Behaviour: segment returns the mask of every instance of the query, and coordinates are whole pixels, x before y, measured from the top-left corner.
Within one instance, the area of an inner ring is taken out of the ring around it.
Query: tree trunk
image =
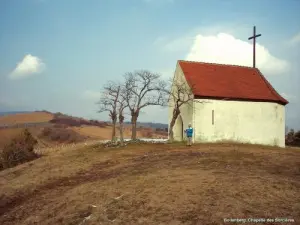
[[[120,138],[120,142],[121,146],[124,146],[124,139],[123,130],[123,126],[124,116],[120,114],[119,117],[119,124]]]
[[[137,138],[137,121],[139,113],[138,109],[137,111],[132,111],[131,116],[132,116],[131,120],[132,128],[132,133],[131,138],[132,140],[136,140]]]
[[[112,132],[112,136],[111,141],[114,142],[116,141],[116,124],[117,120],[115,119],[111,122],[113,123]]]
[[[170,121],[169,132],[169,141],[172,142],[174,141],[174,135],[173,128],[175,124],[176,120],[180,114],[180,110],[175,108],[174,108],[173,112],[173,116],[171,122]]]
[[[131,138],[132,140],[136,140],[137,138],[136,139],[137,133],[137,129],[136,131],[137,127],[137,118],[138,117],[134,116],[132,118],[131,124],[132,122],[132,133]]]
[[[120,125],[119,129],[120,133],[120,145],[123,146],[124,146],[124,142],[123,127],[123,123],[120,122],[119,127]]]

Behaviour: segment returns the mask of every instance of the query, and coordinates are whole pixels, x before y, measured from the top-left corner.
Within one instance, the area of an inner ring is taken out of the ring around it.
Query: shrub
[[[294,132],[294,130],[292,129],[287,133],[286,138],[286,145],[295,146],[300,146],[300,131]]]
[[[101,127],[105,128],[105,127],[109,125],[105,122],[101,122],[97,120],[89,120],[89,124],[88,125],[98,126]]]
[[[299,138],[300,140],[300,131],[297,131],[294,135],[295,138]]]
[[[87,138],[86,137],[81,135],[74,131],[70,129],[68,129],[61,127],[45,127],[41,132],[39,135],[39,137],[45,139],[56,142],[63,143],[75,143],[83,141]]]
[[[0,170],[12,167],[35,159],[39,157],[38,156],[34,151],[34,147],[37,143],[37,141],[31,134],[26,128],[25,130],[11,141],[8,145],[4,146],[3,150],[0,154]]]

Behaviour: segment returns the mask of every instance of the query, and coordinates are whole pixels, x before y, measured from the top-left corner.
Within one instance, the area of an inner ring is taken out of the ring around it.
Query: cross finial
[[[255,62],[256,58],[255,55],[256,51],[255,53],[256,49],[256,38],[262,35],[260,34],[256,34],[256,28],[254,25],[253,30],[253,36],[248,38],[248,40],[254,39],[253,40],[253,68],[255,68]]]

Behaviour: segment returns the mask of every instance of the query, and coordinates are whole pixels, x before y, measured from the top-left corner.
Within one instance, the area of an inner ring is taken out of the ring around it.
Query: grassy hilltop
[[[55,151],[46,152],[44,156],[36,160],[0,172],[0,224],[4,225],[35,224],[47,225],[60,224],[87,224],[91,225],[102,224],[223,224],[223,218],[273,218],[278,217],[291,218],[298,221],[300,217],[300,205],[299,201],[300,185],[300,150],[296,148],[281,149],[277,148],[246,145],[220,144],[208,145],[196,145],[190,148],[180,144],[131,144],[121,148],[106,148],[100,145],[93,144],[70,147]]]

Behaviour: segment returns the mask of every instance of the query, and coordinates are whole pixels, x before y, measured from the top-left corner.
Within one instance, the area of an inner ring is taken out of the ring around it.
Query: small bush
[[[75,143],[80,142],[86,140],[86,137],[81,135],[74,131],[70,129],[67,129],[63,127],[45,127],[41,132],[39,135],[39,137],[45,139],[56,142],[63,143]]]
[[[4,146],[3,150],[0,154],[0,170],[1,170],[15,166],[35,159],[39,157],[38,156],[34,151],[34,147],[37,143],[37,141],[26,128],[22,133],[12,140],[8,145]]]
[[[295,132],[293,131],[295,130],[291,129],[286,136],[286,145],[295,146],[299,146],[300,148],[300,131]]]
[[[294,135],[295,138],[299,138],[300,140],[300,131],[297,131]]]

